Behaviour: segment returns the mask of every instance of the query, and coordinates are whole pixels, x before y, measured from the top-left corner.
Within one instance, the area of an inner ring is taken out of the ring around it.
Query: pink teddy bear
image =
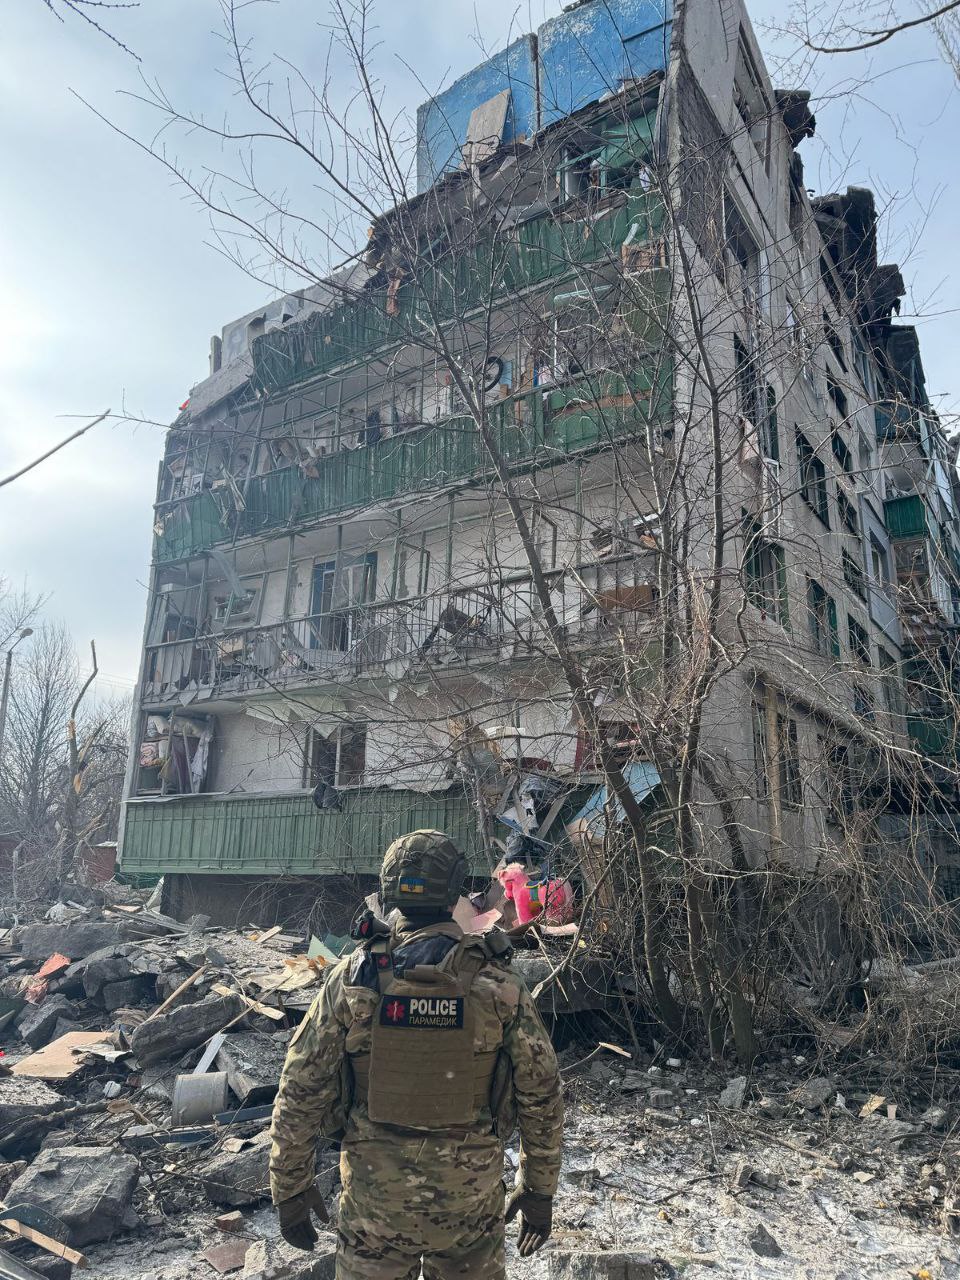
[[[542,916],[546,924],[557,925],[569,923],[573,921],[574,894],[567,880],[538,881],[532,878],[525,867],[518,863],[511,863],[496,873],[504,891],[505,897],[514,903],[519,923],[526,924]]]

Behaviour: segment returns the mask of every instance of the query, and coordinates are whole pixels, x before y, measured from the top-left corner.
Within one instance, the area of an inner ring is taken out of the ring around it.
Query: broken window
[[[845,549],[841,553],[844,582],[862,599],[866,599],[867,593],[865,575],[861,564]]]
[[[313,569],[309,626],[310,648],[344,652],[350,649],[358,630],[357,608],[372,601],[376,594],[377,552],[361,553],[356,554],[344,553],[338,559],[317,562]]]
[[[807,586],[808,620],[814,649],[824,657],[840,657],[840,650],[836,604],[834,600],[819,583],[808,577]]]
[[[845,421],[849,415],[849,409],[847,396],[835,379],[828,375],[827,380],[828,392],[842,420]]]
[[[891,716],[902,716],[904,712],[903,684],[898,662],[894,656],[885,648],[881,645],[877,649],[878,665],[884,701],[887,710]]]
[[[741,31],[736,62],[734,84],[734,101],[740,120],[765,165],[769,158],[770,123],[770,109],[765,96],[756,64],[746,42],[745,33]]]
[[[775,769],[779,787],[779,796],[782,806],[796,809],[802,806],[803,796],[800,763],[799,738],[797,720],[780,712],[776,714],[777,744],[774,752],[769,749],[767,730],[767,716],[765,707],[759,703],[753,703],[753,734],[754,756],[758,795],[767,799],[772,791],[770,784],[770,770]]]
[[[845,473],[852,474],[853,470],[853,458],[849,448],[836,425],[831,424],[831,445],[834,456]]]
[[[797,720],[778,713],[777,718],[778,740],[778,764],[781,803],[786,807],[800,808],[803,801],[798,728]]]
[[[765,410],[761,427],[760,443],[762,455],[774,462],[779,462],[780,457],[779,444],[777,405],[777,399],[775,389],[768,385],[765,389]]]
[[[881,589],[886,590],[890,585],[890,578],[889,563],[887,551],[883,544],[874,535],[870,536],[870,560],[873,579]]]
[[[837,331],[831,323],[828,314],[824,310],[823,317],[825,339],[828,346],[841,369],[846,373],[847,367],[844,345]]]
[[[841,524],[850,534],[859,537],[860,533],[859,519],[856,506],[847,495],[841,484],[837,483],[837,507]]]
[[[738,412],[752,427],[757,427],[761,420],[761,399],[756,360],[750,353],[744,341],[738,336],[734,334],[734,357]]]
[[[763,537],[758,523],[748,517],[745,521],[746,542],[743,568],[744,588],[748,601],[765,615],[786,626],[788,619],[784,547]]]
[[[366,725],[348,724],[339,727],[327,734],[313,728],[308,731],[305,755],[305,781],[310,789],[325,788],[338,789],[363,785],[366,766]]]
[[[871,665],[869,637],[866,630],[852,615],[848,615],[848,640],[851,653],[858,661],[867,666]]]
[[[829,528],[829,511],[825,467],[813,447],[804,435],[798,431],[796,437],[799,477],[799,491],[801,496],[823,523]]]

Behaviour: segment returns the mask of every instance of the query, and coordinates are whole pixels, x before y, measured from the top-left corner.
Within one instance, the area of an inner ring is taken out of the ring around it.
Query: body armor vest
[[[370,1054],[352,1058],[356,1099],[365,1101],[369,1118],[375,1122],[408,1128],[439,1130],[474,1125],[491,1105],[491,1089],[499,1051],[474,1053],[474,1006],[471,994],[474,979],[487,958],[478,946],[463,940],[453,946],[438,964],[416,964],[406,968],[393,966],[391,941],[384,950],[388,963],[378,968],[380,999],[373,1019]]]

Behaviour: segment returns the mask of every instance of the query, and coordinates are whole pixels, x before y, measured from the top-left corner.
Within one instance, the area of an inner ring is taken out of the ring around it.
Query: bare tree
[[[67,15],[79,18],[128,55],[140,61],[139,55],[133,52],[105,23],[109,16],[109,11],[114,11],[140,8],[139,0],[39,0],[59,22],[64,23]]]
[[[333,463],[318,427],[267,423],[271,395],[336,367],[339,320],[392,408],[339,409],[340,433],[369,449],[392,428],[398,467],[411,434],[432,424],[423,396],[396,417],[396,390],[410,370],[428,368],[450,406],[421,490],[468,471],[484,485],[471,499],[471,562],[410,599],[394,590],[385,605],[360,596],[319,616],[249,631],[243,652],[282,654],[224,664],[211,637],[201,680],[270,688],[297,726],[263,725],[279,752],[303,752],[302,723],[323,719],[326,753],[358,717],[395,735],[386,773],[429,764],[473,778],[480,826],[492,861],[500,853],[483,773],[510,776],[508,753],[490,759],[481,725],[514,699],[577,742],[578,769],[603,783],[603,799],[570,855],[584,881],[584,918],[549,979],[561,983],[587,941],[630,980],[618,989],[632,1028],[632,999],[649,1007],[667,1034],[752,1060],[760,1021],[773,1030],[788,1016],[814,1030],[849,1012],[846,998],[870,961],[907,956],[921,926],[942,945],[954,938],[925,877],[918,818],[928,808],[923,759],[907,741],[894,702],[883,711],[855,619],[841,657],[834,596],[866,592],[858,571],[783,511],[796,500],[827,526],[827,465],[847,480],[878,465],[846,442],[878,392],[844,361],[829,385],[830,408],[787,430],[777,413],[801,394],[839,341],[834,328],[867,303],[844,259],[792,173],[790,225],[763,256],[728,191],[733,137],[689,124],[678,152],[661,146],[654,129],[661,79],[626,86],[602,103],[611,131],[586,118],[517,147],[466,150],[459,168],[418,196],[411,190],[411,157],[385,117],[370,44],[371,6],[335,4],[334,54],[347,58],[357,90],[347,107],[290,67],[281,93],[238,30],[239,6],[224,0],[226,34],[242,117],[216,126],[157,95],[165,135],[182,126],[234,159],[195,179],[168,152],[148,147],[212,214],[241,265],[258,279],[288,272],[327,291],[327,306],[302,324],[256,339],[251,365],[256,402],[203,432],[175,423],[168,448],[169,492],[159,506],[158,535],[174,542],[184,534],[182,481],[196,469],[218,476],[217,519],[227,538],[256,531],[270,471],[293,456],[303,478],[352,484],[367,465],[363,449]],[[293,658],[303,674],[319,651],[356,652],[381,678],[366,680],[347,708],[318,717],[306,694],[287,691]],[[511,645],[523,661],[523,683],[466,685],[457,700],[438,679],[444,656],[462,659],[483,639]],[[323,222],[258,184],[259,147],[277,146],[319,184],[327,203]],[[813,129],[805,96],[741,106],[741,136],[764,143],[774,127],[796,142]],[[334,275],[325,266],[369,222],[367,250]],[[907,830],[883,868],[877,860],[891,808]],[[565,488],[550,467],[586,442],[592,447]],[[797,707],[819,728],[818,755],[800,754]],[[402,658],[422,687],[413,700],[389,668]],[[798,816],[811,795],[820,794],[815,823]],[[505,384],[503,351],[524,371]],[[913,927],[891,929],[893,899],[902,915]],[[807,616],[790,629],[788,598]],[[584,485],[604,490],[604,502],[584,500]],[[395,528],[395,546],[419,531]]]

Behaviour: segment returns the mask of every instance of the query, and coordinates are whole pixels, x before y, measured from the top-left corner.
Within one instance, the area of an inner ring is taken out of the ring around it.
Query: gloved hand
[[[551,1234],[552,1222],[552,1197],[518,1188],[508,1198],[505,1213],[505,1222],[510,1223],[519,1211],[521,1215],[521,1223],[518,1238],[518,1251],[522,1257],[530,1256],[539,1250]]]
[[[322,1223],[329,1223],[329,1216],[319,1191],[314,1185],[303,1192],[278,1204],[278,1213],[281,1236],[290,1244],[305,1251],[312,1251],[318,1237],[311,1219],[311,1210]]]

